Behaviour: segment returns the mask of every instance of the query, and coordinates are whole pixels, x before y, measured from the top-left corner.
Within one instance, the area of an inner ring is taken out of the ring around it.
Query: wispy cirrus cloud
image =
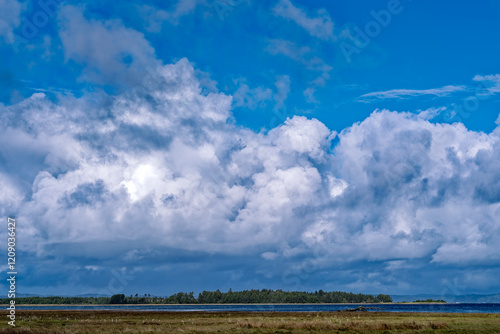
[[[281,0],[273,9],[274,14],[294,22],[303,28],[312,36],[325,40],[334,40],[335,38],[333,31],[334,29],[334,24],[327,11],[323,9],[318,9],[316,17],[310,17],[305,10],[297,7],[289,0]]]
[[[439,88],[416,90],[418,89],[394,89],[386,91],[381,91],[369,93],[362,95],[358,98],[358,101],[367,103],[372,102],[375,100],[392,99],[404,99],[409,98],[429,95],[439,97],[443,97],[448,96],[454,93],[459,92],[466,91],[468,87],[464,86],[447,85]]]

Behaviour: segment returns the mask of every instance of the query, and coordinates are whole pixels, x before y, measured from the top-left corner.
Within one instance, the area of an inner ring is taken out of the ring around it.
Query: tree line
[[[392,302],[392,298],[388,295],[382,294],[375,295],[363,294],[357,294],[337,291],[333,292],[326,292],[322,290],[311,292],[290,291],[261,289],[257,290],[232,291],[231,288],[228,292],[214,291],[204,291],[200,293],[195,297],[193,292],[186,293],[180,292],[167,297],[158,297],[147,294],[143,296],[135,295],[126,296],[123,294],[117,294],[110,297],[59,297],[55,296],[47,297],[24,297],[16,298],[16,304],[131,304],[223,304],[276,303],[346,303],[388,303]],[[4,298],[0,300],[0,304],[8,304],[11,299]]]

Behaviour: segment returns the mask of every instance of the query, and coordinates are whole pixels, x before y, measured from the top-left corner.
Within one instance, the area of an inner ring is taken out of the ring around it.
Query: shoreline
[[[394,303],[231,303],[209,304],[17,304],[16,302],[16,306],[65,306],[63,307],[72,306],[109,306],[116,307],[139,306],[221,306],[225,305],[229,306],[262,305],[280,305],[278,306],[287,305],[343,305],[347,306],[362,305],[431,305],[454,305],[457,303],[434,303],[412,302],[396,302]],[[500,303],[458,303],[461,304],[500,304]],[[7,306],[10,304],[0,304],[0,307]]]

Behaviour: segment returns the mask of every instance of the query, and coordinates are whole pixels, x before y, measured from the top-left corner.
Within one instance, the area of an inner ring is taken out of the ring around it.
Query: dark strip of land
[[[16,310],[16,328],[12,329],[7,323],[7,311],[0,312],[4,320],[0,325],[0,333],[500,333],[500,314],[415,313],[371,312],[248,312],[182,312],[108,311]]]
[[[380,294],[376,295],[358,294],[338,291],[328,292],[321,290],[313,292],[273,290],[265,289],[260,290],[252,289],[253,290],[233,291],[231,289],[227,292],[221,292],[221,290],[200,292],[196,298],[193,292],[188,293],[180,292],[167,297],[162,297],[146,295],[142,296],[136,295],[125,296],[124,294],[118,294],[108,297],[74,297],[44,296],[22,297],[16,298],[16,304],[231,304],[240,303],[244,304],[253,303],[362,303],[385,303],[392,302],[390,295]],[[0,299],[0,304],[8,304],[10,300],[6,298]]]

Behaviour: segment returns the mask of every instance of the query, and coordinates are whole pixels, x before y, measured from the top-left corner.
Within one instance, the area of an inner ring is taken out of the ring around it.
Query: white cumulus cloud
[[[498,128],[489,134],[467,130],[463,124],[435,124],[409,113],[376,111],[363,121],[343,130],[338,135],[318,120],[295,116],[268,132],[257,132],[230,124],[232,98],[220,93],[204,94],[192,64],[185,58],[176,63],[155,68],[155,84],[146,89],[112,97],[103,105],[91,104],[85,99],[70,98],[52,102],[40,93],[13,106],[0,106],[0,119],[5,129],[1,135],[0,203],[3,215],[14,214],[22,223],[23,247],[37,256],[55,255],[54,249],[74,251],[75,245],[91,244],[102,245],[92,251],[103,259],[134,257],[135,243],[144,243],[151,251],[165,249],[251,256],[269,263],[290,261],[299,256],[312,257],[314,268],[334,268],[341,262],[384,262],[383,268],[394,268],[395,261],[404,261],[406,268],[417,268],[415,261],[453,266],[498,264],[497,246],[500,241],[500,132]],[[281,77],[282,84],[283,99],[287,94],[286,78]],[[333,149],[332,141],[337,135],[338,141]]]

